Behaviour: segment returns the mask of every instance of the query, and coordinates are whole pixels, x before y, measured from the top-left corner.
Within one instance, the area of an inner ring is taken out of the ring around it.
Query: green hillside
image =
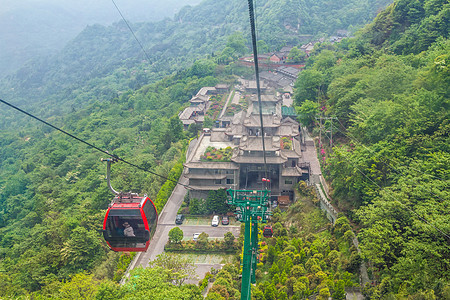
[[[448,189],[449,143],[448,137],[449,61],[448,23],[449,5],[444,1],[402,1],[396,2],[380,13],[372,23],[338,45],[324,43],[317,46],[296,84],[295,98],[303,123],[317,133],[314,116],[321,112],[327,117],[335,117],[333,150],[327,146],[327,135],[323,135],[324,175],[331,184],[333,201],[359,231],[362,256],[368,263],[373,286],[363,290],[369,299],[444,299],[450,294],[449,201]],[[237,1],[205,1],[196,8],[185,8],[173,19],[151,24],[132,24],[149,57],[143,54],[123,22],[107,27],[98,25],[89,27],[52,60],[35,62],[2,82],[2,98],[23,106],[52,123],[94,144],[155,173],[172,178],[179,176],[189,133],[182,131],[176,114],[201,87],[234,82],[233,74],[241,71],[231,61],[248,51],[246,3]],[[110,253],[97,231],[110,198],[104,179],[105,167],[99,160],[103,155],[3,106],[0,122],[0,298],[78,299],[77,287],[84,286],[90,298],[105,299],[133,298],[133,288],[139,286],[144,298],[147,285],[136,278],[136,285],[127,285],[122,292],[116,284],[131,257]],[[300,44],[298,35],[317,35],[358,26],[371,19],[388,1],[299,1],[260,1],[257,5],[259,38],[275,49],[287,43]],[[160,191],[165,179],[121,164],[113,166],[113,184],[117,189],[148,193],[160,210],[167,195]],[[158,277],[158,268],[141,275],[158,285],[161,295],[199,297],[198,288],[190,286],[179,289]],[[270,284],[270,295],[278,295],[276,291],[278,278]],[[311,236],[307,242],[308,248],[318,237]],[[323,272],[316,279],[331,275]],[[258,286],[262,293],[266,283]]]
[[[320,113],[326,117],[333,117],[333,148],[329,148],[330,134],[322,131],[323,172],[331,184],[334,203],[346,214],[351,217],[360,230],[358,235],[363,257],[368,261],[374,286],[366,288],[365,293],[369,299],[448,299],[450,290],[450,249],[449,180],[450,142],[448,133],[450,82],[448,61],[450,50],[449,34],[450,6],[446,1],[407,1],[399,0],[378,15],[374,22],[364,28],[355,38],[345,41],[338,46],[322,45],[309,62],[309,68],[300,74],[296,86],[296,101],[305,124],[318,133],[313,116]],[[328,131],[331,125],[329,119],[324,126]]]
[[[119,256],[115,253],[109,253],[97,230],[101,227],[103,215],[111,198],[104,179],[106,169],[99,159],[106,156],[38,123],[18,132],[1,131],[1,150],[0,239],[0,264],[2,287],[0,295],[16,297],[44,288],[43,293],[50,292],[47,288],[84,270],[91,272],[96,279],[121,278],[115,272]],[[190,95],[202,87],[217,84],[217,79],[210,77],[189,76],[190,70],[182,75],[168,77],[163,81],[145,87],[135,92],[126,93],[107,102],[96,102],[63,118],[52,120],[54,124],[93,144],[156,174],[176,180],[181,173],[187,140],[177,113],[183,102],[190,99]],[[162,178],[119,163],[113,167],[112,183],[117,189],[149,194],[160,212],[168,196],[159,190],[166,180]],[[176,92],[180,102],[172,101]],[[219,74],[219,78],[226,82],[226,78]]]
[[[18,104],[35,105],[41,115],[60,114],[80,107],[96,100],[108,100],[114,97],[120,92],[137,89],[147,84],[155,82],[172,73],[190,67],[195,60],[213,56],[225,48],[228,36],[238,31],[243,33],[247,47],[246,52],[250,52],[249,29],[247,2],[239,0],[225,1],[204,0],[199,6],[183,8],[173,19],[167,19],[153,23],[130,23],[139,41],[144,46],[145,54],[123,21],[108,26],[96,25],[89,26],[56,55],[30,63],[15,74],[2,79],[0,86],[0,94]],[[300,45],[299,35],[313,36],[323,34],[335,34],[336,30],[362,26],[373,18],[378,10],[392,1],[386,0],[380,1],[356,0],[336,1],[322,0],[318,1],[296,0],[294,1],[259,1],[256,6],[258,33],[259,39],[266,42],[270,50],[274,50],[286,44]]]

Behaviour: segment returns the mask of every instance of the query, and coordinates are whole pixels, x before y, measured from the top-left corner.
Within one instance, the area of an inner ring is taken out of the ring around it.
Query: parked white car
[[[220,216],[217,215],[213,216],[213,218],[211,224],[212,226],[217,227],[219,224],[219,217]]]
[[[193,241],[197,241],[199,236],[200,236],[200,233],[194,233],[193,236]]]

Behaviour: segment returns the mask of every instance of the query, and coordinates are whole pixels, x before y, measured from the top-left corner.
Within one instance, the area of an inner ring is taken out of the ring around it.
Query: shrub
[[[331,295],[328,287],[324,288],[322,288],[319,292],[319,296],[315,299],[320,300],[318,299],[323,300],[321,299],[325,300],[328,300]]]
[[[178,243],[182,240],[184,235],[182,230],[178,227],[175,227],[171,229],[168,234],[169,238],[169,242],[174,243]]]
[[[226,232],[224,236],[224,240],[226,248],[227,247],[232,247],[234,244],[235,239],[234,235],[230,232]]]
[[[208,146],[203,155],[200,156],[201,161],[216,161],[227,162],[231,161],[232,153],[233,155],[233,150],[231,147],[223,148],[218,149],[214,147]]]
[[[355,236],[352,230],[348,230],[346,231],[345,231],[344,235],[344,239],[350,244],[352,243],[353,239]]]
[[[181,162],[174,165],[174,166],[169,173],[168,177],[169,181],[168,179],[163,185],[158,193],[156,198],[154,202],[158,212],[161,212],[177,183],[177,181],[181,174],[183,169],[183,166]]]

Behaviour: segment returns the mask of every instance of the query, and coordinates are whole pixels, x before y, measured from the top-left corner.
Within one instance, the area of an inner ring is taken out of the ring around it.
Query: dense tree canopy
[[[107,167],[99,161],[104,156],[66,136],[42,126],[30,125],[17,130],[2,131],[2,158],[0,169],[2,187],[0,194],[0,270],[4,270],[4,288],[0,292],[0,297],[7,295],[18,295],[36,291],[56,283],[85,270],[92,272],[99,279],[107,278],[113,279],[115,268],[119,266],[117,259],[107,260],[107,248],[97,230],[101,227],[104,211],[113,196],[109,193],[104,176]],[[50,120],[55,125],[95,145],[164,177],[156,176],[119,163],[112,166],[112,184],[115,189],[148,194],[160,212],[169,197],[182,170],[182,163],[187,140],[177,113],[198,89],[211,81],[208,76],[188,75],[196,72],[196,65],[182,74],[177,74],[133,92],[129,91],[106,102],[99,101],[66,115]],[[180,92],[168,95],[173,87]],[[214,67],[214,62],[209,61],[207,65]],[[113,269],[108,274],[104,269]]]
[[[334,202],[358,225],[361,255],[348,244],[352,237],[351,223],[342,218],[332,234],[324,229],[328,226],[317,212],[304,216],[301,225],[277,211],[272,216],[275,237],[263,251],[264,273],[258,274],[260,281],[253,290],[257,299],[303,298],[316,293],[319,298],[342,298],[343,288],[353,285],[361,257],[369,262],[372,279],[378,284],[363,291],[370,297],[445,297],[450,294],[449,203],[449,65],[450,44],[448,40],[449,4],[444,0],[397,1],[379,14],[375,21],[351,38],[337,45],[326,43],[316,46],[295,86],[295,99],[303,123],[312,127],[317,113],[337,118],[334,129],[335,143],[326,158],[323,173],[331,183]],[[173,19],[153,24],[135,23],[136,33],[149,51],[149,60],[136,46],[123,21],[108,27],[97,25],[89,26],[53,60],[37,61],[2,82],[2,93],[55,125],[144,168],[174,180],[180,175],[187,141],[177,114],[201,87],[234,82],[235,66],[229,63],[249,50],[246,2],[229,0],[221,6],[212,0],[207,0],[196,10],[187,6]],[[197,286],[180,285],[187,276],[168,267],[169,259],[152,268],[137,270],[123,288],[116,285],[132,256],[109,253],[98,232],[104,212],[111,198],[104,179],[105,167],[99,162],[100,154],[48,127],[4,109],[0,115],[0,297],[82,298],[113,299],[201,299]],[[257,3],[260,48],[268,51],[298,42],[299,35],[320,35],[364,23],[389,1],[314,1],[302,0],[266,1]],[[174,186],[174,182],[118,163],[113,168],[113,187],[149,194],[160,212]],[[236,278],[240,268],[232,266],[220,273],[208,298],[239,297],[238,285],[229,277]],[[200,213],[227,212],[224,191],[216,191],[204,200],[192,199],[190,206]],[[294,50],[290,59],[300,61],[299,53]],[[203,234],[198,242],[207,243],[209,238]],[[304,207],[298,203],[293,209],[301,211]],[[205,123],[212,125],[214,120],[207,118]]]
[[[315,102],[319,107],[314,114],[337,118],[337,126],[333,128],[334,140],[333,149],[329,149],[324,166],[325,175],[332,185],[332,195],[339,207],[361,226],[359,236],[362,255],[371,265],[372,279],[379,284],[364,291],[367,296],[373,299],[411,295],[434,295],[438,298],[444,298],[448,294],[450,277],[449,242],[450,227],[449,210],[449,144],[448,132],[450,86],[447,59],[450,48],[448,37],[448,26],[443,30],[443,25],[448,17],[448,3],[437,1],[405,1],[399,0],[378,15],[374,22],[368,26],[353,38],[338,45],[333,55],[329,50],[316,51],[307,63],[308,67],[298,78],[295,95],[302,122],[306,125],[312,126]]]

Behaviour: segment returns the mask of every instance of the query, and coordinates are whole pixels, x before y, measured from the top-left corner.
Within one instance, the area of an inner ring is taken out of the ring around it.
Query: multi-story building
[[[302,161],[299,123],[290,117],[282,115],[282,98],[271,95],[262,95],[261,100],[261,114],[258,100],[256,96],[252,98],[247,111],[242,111],[234,115],[233,119],[226,128],[212,128],[210,135],[202,135],[198,142],[197,146],[185,164],[185,174],[189,179],[189,185],[194,188],[190,193],[190,198],[206,198],[209,190],[216,190],[221,188],[244,189],[263,189],[262,177],[270,179],[269,188],[273,197],[292,195],[293,186],[301,179],[307,179],[309,175],[309,170]],[[225,157],[221,154],[214,157],[207,151],[209,146],[218,149],[232,148],[232,155]],[[261,118],[264,126],[264,134],[261,128]],[[264,135],[264,149],[263,153],[263,136]]]
[[[209,107],[209,102],[211,95],[223,94],[228,92],[229,86],[225,84],[219,84],[214,87],[202,87],[195,96],[194,96],[189,100],[190,106],[184,109],[178,116],[183,124],[185,131],[191,124],[198,123],[203,124],[205,118],[205,114]]]

